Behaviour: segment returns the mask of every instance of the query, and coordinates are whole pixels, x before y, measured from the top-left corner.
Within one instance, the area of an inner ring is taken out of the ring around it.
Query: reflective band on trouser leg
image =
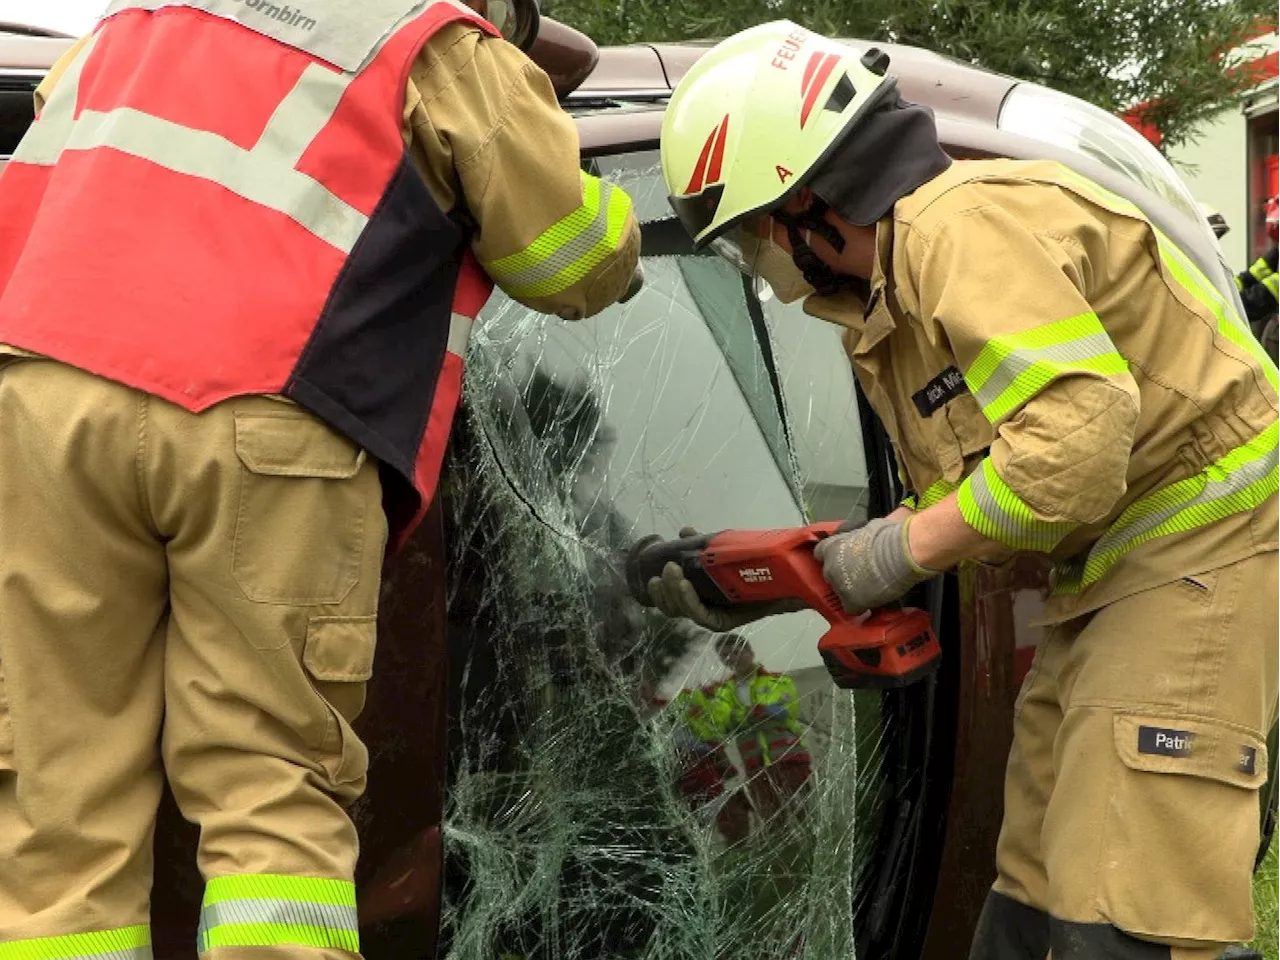
[[[148,925],[136,925],[104,931],[73,934],[0,943],[0,960],[152,960],[151,937]]]
[[[1054,593],[1076,593],[1102,578],[1120,558],[1142,543],[1161,536],[1188,531],[1211,524],[1229,515],[1254,509],[1278,491],[1277,447],[1280,425],[1273,423],[1263,433],[1206,467],[1201,473],[1160,489],[1132,503],[1091,549],[1083,564],[1059,566]]]
[[[964,374],[965,379],[988,420],[995,422],[1031,399],[1054,380],[1074,372],[1100,373],[1106,375],[1128,373],[1128,367],[1094,313],[1090,312],[1050,323],[1019,333],[991,338]]]
[[[487,272],[509,295],[531,298],[547,297],[567,289],[580,280],[617,248],[631,209],[631,201],[626,192],[583,172],[582,178],[584,200],[581,206],[549,228],[522,251],[496,260],[486,265]]]
[[[336,949],[358,954],[359,942],[354,884],[346,881],[273,875],[239,875],[211,879],[206,886],[198,933],[198,949],[202,955],[218,947],[247,946],[295,946]]]
[[[997,541],[1015,549],[1049,552],[1078,525],[1073,523],[1045,521],[1036,517],[1029,508],[998,475],[991,461],[988,457],[959,487],[958,504],[964,519],[971,527],[988,539]]]

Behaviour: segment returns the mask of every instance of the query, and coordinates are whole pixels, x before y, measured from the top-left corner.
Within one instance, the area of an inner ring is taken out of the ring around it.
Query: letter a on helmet
[[[895,89],[895,80],[884,75],[888,59],[873,49],[860,59],[854,49],[783,20],[748,29],[718,44],[698,61],[676,87],[665,115],[661,138],[661,162],[672,206],[698,247],[702,247],[745,218],[777,208],[812,176],[835,147],[856,128],[859,119]]]

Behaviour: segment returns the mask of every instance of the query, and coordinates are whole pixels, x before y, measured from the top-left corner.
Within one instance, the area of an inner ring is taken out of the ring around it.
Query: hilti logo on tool
[[[748,567],[740,568],[738,572],[741,579],[746,583],[752,584],[770,582],[773,580],[771,569],[766,566],[760,566],[758,567]]]
[[[804,127],[827,80],[836,66],[840,63],[840,57],[834,54],[819,52],[812,53],[806,65],[802,80],[802,93],[804,97],[800,118],[800,127]]]
[[[695,194],[700,192],[706,187],[717,183],[721,180],[722,164],[726,143],[729,116],[725,115],[721,122],[712,131],[705,142],[689,184],[685,189],[685,194]]]

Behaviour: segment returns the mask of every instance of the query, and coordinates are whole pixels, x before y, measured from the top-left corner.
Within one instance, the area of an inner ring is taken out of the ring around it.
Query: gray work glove
[[[695,589],[685,576],[679,564],[671,562],[665,565],[661,576],[651,578],[647,585],[650,598],[656,608],[670,618],[684,617],[713,632],[724,633],[764,617],[806,609],[802,601],[791,599],[739,605],[731,607],[708,607],[699,597]],[[699,532],[690,526],[678,531],[681,538],[697,536]]]
[[[814,555],[823,565],[823,575],[839,597],[846,612],[854,616],[884,606],[901,598],[912,586],[938,574],[917,565],[911,556],[907,539],[909,523],[879,518],[848,532],[838,532],[817,544]]]

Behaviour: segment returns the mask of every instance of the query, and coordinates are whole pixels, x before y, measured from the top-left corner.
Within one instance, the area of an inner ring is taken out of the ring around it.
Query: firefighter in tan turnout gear
[[[914,497],[903,509],[819,545],[825,574],[850,612],[880,607],[931,575],[967,560],[1001,561],[1019,550],[1049,554],[1056,562],[1046,637],[1018,700],[995,882],[969,956],[981,960],[1114,960],[1216,957],[1224,944],[1252,937],[1251,868],[1259,840],[1259,788],[1268,773],[1264,737],[1277,716],[1277,372],[1226,299],[1193,262],[1131,203],[1055,162],[952,161],[940,149],[931,113],[900,99],[882,52],[863,54],[783,21],[746,31],[713,48],[680,82],[665,118],[660,151],[673,206],[698,245],[710,245],[809,313],[839,325],[858,380],[890,436]],[[650,588],[668,614],[714,621],[679,574],[669,568]]]
[[[364,790],[368,753],[351,728],[373,668],[380,572],[388,543],[399,544],[431,500],[459,393],[466,334],[495,281],[526,306],[572,319],[596,313],[634,289],[640,236],[626,193],[580,172],[577,135],[543,71],[468,8],[445,0],[309,1],[293,9],[254,0],[117,0],[94,31],[66,54],[36,92],[38,116],[0,180],[0,589],[0,959],[148,958],[153,821],[165,771],[184,816],[200,826],[199,865],[206,882],[197,949],[210,958],[343,958],[359,954],[354,886],[357,836],[345,809]]]

